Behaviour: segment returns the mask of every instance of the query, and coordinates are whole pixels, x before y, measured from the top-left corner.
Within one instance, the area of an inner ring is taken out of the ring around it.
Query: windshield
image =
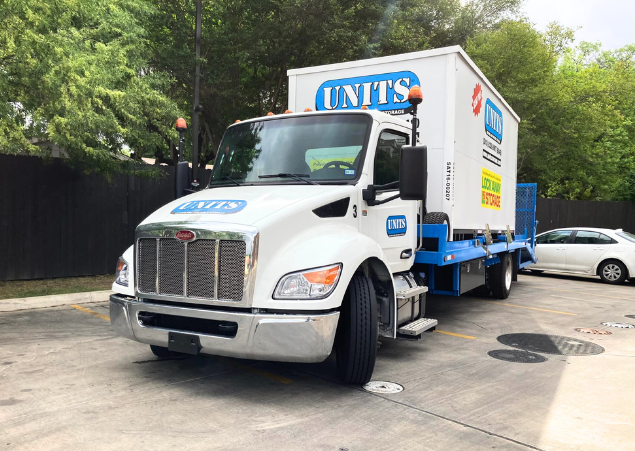
[[[628,240],[632,242],[635,242],[635,234],[630,233],[630,232],[621,231],[616,233],[619,236]]]
[[[224,184],[307,183],[318,183],[326,181],[345,183],[357,179],[363,163],[364,148],[371,123],[370,117],[366,115],[328,114],[267,120],[236,125],[229,128],[223,137],[213,170],[209,186]]]

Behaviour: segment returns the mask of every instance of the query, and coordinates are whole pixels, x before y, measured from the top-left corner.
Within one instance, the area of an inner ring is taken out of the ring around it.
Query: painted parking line
[[[435,331],[434,332],[446,335],[448,335],[472,340],[477,338],[477,337],[460,334],[446,331],[435,329]]]
[[[77,305],[71,305],[71,307],[83,312],[97,317],[107,321],[110,321],[110,317],[97,312],[87,308]]]
[[[526,309],[545,312],[566,315],[575,316],[579,315],[576,313],[559,311],[555,310],[545,309],[534,307],[523,306],[514,304],[504,303],[495,301],[491,301],[476,299],[472,299],[476,301],[489,303],[499,305],[518,308]]]
[[[572,293],[585,296],[594,296],[607,298],[620,300],[624,300],[635,301],[635,299],[626,297],[619,297],[599,294],[592,292],[582,292],[569,290],[555,289],[549,287],[539,286],[533,286],[530,288],[534,288],[559,292]]]

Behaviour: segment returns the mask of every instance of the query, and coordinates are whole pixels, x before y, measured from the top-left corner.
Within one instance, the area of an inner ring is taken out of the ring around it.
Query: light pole
[[[196,9],[195,42],[196,65],[195,72],[194,95],[192,123],[193,129],[192,167],[192,177],[195,183],[198,181],[199,137],[199,112],[203,109],[199,104],[200,72],[200,54],[202,11],[202,0],[197,0]]]
[[[179,160],[175,166],[175,198],[180,198],[185,194],[185,190],[189,188],[189,164],[183,161],[183,155],[184,133],[187,129],[186,121],[182,118],[178,118],[175,127],[179,134]]]

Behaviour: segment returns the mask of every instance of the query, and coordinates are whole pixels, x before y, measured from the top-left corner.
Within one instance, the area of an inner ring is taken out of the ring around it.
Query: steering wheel
[[[349,169],[354,169],[354,168],[353,164],[347,162],[336,160],[328,162],[324,165],[322,169],[326,169],[330,167],[337,167],[344,166]]]

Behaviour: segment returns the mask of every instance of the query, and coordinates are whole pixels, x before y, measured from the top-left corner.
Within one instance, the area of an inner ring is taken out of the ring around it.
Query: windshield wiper
[[[310,174],[304,174],[282,173],[277,173],[279,174],[274,174],[260,175],[259,178],[291,178],[299,181],[306,182],[307,184],[318,185],[314,182],[303,177],[310,177]]]
[[[233,183],[238,186],[243,186],[242,184],[237,181],[233,178],[225,175],[220,178],[220,180],[227,180]],[[211,184],[210,185],[211,187]]]

